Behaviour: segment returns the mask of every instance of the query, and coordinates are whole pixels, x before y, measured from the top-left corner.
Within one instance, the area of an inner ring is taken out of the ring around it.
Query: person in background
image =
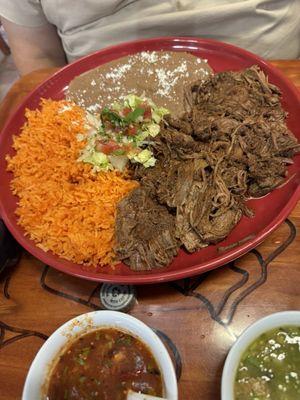
[[[12,53],[19,72],[24,74],[38,69],[59,66],[107,46],[126,41],[143,38],[163,36],[193,36],[216,39],[234,44],[249,50],[263,57],[276,59],[295,58],[300,57],[300,0],[0,0],[0,15],[7,34]]]

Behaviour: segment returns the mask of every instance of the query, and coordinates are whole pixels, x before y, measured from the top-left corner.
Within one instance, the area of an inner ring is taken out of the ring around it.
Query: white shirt
[[[62,42],[69,61],[110,45],[126,41],[142,38],[173,35],[178,36],[196,36],[204,38],[212,38],[237,45],[269,59],[300,58],[300,0],[0,0],[0,14],[14,23],[30,27],[42,26],[47,21],[55,25]]]

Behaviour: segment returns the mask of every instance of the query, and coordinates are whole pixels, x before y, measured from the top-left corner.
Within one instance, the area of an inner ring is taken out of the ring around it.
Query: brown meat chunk
[[[143,188],[138,188],[134,190],[118,204],[116,221],[115,250],[119,259],[130,265],[133,270],[149,270],[162,267],[170,263],[173,258],[177,254],[179,245],[175,236],[175,218],[169,213],[167,209],[152,199],[148,191]]]

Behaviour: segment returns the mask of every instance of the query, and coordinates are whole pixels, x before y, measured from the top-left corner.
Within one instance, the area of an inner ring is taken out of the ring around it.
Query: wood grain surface
[[[182,372],[179,382],[179,400],[216,400],[220,398],[220,379],[225,358],[231,346],[244,329],[259,318],[276,311],[300,310],[300,236],[296,233],[300,226],[300,208],[299,203],[290,217],[257,248],[233,263],[195,278],[168,284],[137,287],[137,301],[130,313],[167,336],[166,344],[177,349],[177,368],[180,375],[180,359],[182,363]],[[0,293],[0,400],[14,400],[20,398],[24,382],[28,369],[38,350],[50,334],[66,321],[82,313],[96,309],[100,309],[99,294],[100,285],[64,275],[44,265],[27,253],[24,253],[19,264],[8,270],[1,282]],[[45,70],[36,72],[24,77],[13,86],[0,108],[0,120],[2,124],[6,118],[27,93],[53,71]],[[284,72],[300,88],[300,61],[275,61],[272,63]]]

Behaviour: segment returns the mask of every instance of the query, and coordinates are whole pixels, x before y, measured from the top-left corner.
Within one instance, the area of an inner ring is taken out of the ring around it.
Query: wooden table
[[[193,279],[174,283],[137,287],[137,301],[130,313],[152,327],[167,335],[166,342],[176,354],[178,376],[180,373],[180,360],[182,364],[182,372],[179,381],[180,400],[217,400],[220,396],[220,381],[224,360],[229,349],[244,329],[259,318],[277,311],[300,309],[300,237],[297,233],[297,229],[300,225],[300,207],[299,203],[288,219],[257,248],[233,263]],[[0,294],[0,399],[13,400],[20,398],[24,382],[29,366],[38,350],[50,334],[64,322],[82,313],[100,308],[99,295],[100,285],[70,277],[48,267],[25,252],[18,265],[8,270],[1,283]],[[49,74],[49,69],[32,73],[18,81],[4,100],[0,112],[0,122],[4,120],[14,107],[28,91]],[[272,62],[300,87],[300,61],[276,61]]]

